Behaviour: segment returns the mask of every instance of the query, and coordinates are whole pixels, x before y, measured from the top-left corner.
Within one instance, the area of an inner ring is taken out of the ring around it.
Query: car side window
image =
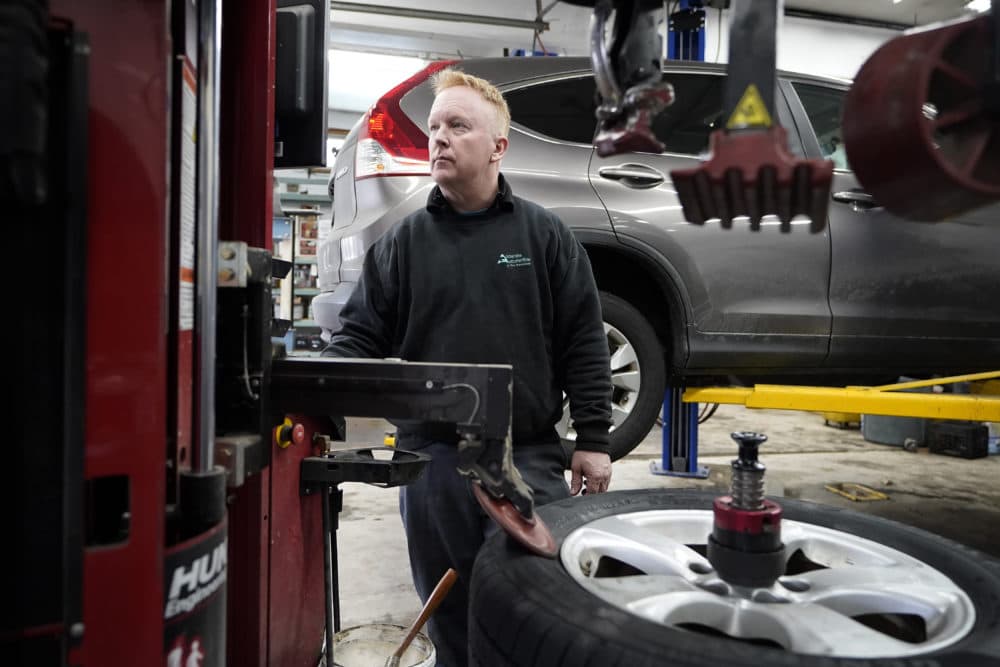
[[[666,152],[692,155],[698,155],[708,149],[710,134],[722,126],[722,88],[725,77],[713,75],[668,73],[663,76],[674,88],[674,102],[660,113],[653,121],[653,132],[666,147]]]
[[[842,108],[846,91],[793,81],[793,85],[813,128],[824,157],[833,161],[836,169],[849,169],[847,158],[843,142],[841,128]]]
[[[513,121],[543,135],[563,141],[587,144],[592,142],[596,127],[596,86],[592,76],[582,76],[529,86],[504,93]]]

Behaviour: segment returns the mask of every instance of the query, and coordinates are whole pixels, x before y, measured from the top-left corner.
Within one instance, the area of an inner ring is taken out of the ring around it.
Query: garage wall
[[[785,17],[779,29],[778,42],[778,67],[785,70],[838,78],[852,78],[866,59],[884,42],[902,33],[894,30],[791,17]],[[706,29],[706,60],[718,62],[728,62],[728,12],[723,12],[721,31],[721,50],[719,24],[716,11],[711,11]]]
[[[411,56],[426,62],[434,59],[502,56],[505,49],[533,49],[533,32],[528,29],[334,11],[331,15],[331,50]],[[782,69],[839,78],[852,78],[865,59],[880,45],[898,33],[892,30],[842,24],[799,18],[785,18],[780,29],[778,45],[778,66]],[[546,50],[564,55],[589,56],[588,35],[590,11],[559,3],[546,14],[550,29],[540,36]],[[380,92],[367,92],[355,83],[338,87],[336,80],[331,88],[331,112],[330,127],[348,129],[381,93],[393,85],[377,81],[373,70],[369,79]],[[436,9],[488,16],[503,16],[525,20],[534,18],[534,3],[510,0],[505,3],[444,3]],[[723,12],[721,26],[716,10],[709,11],[706,33],[706,61],[728,62],[728,12]],[[356,72],[356,64],[331,58],[331,71],[334,78],[345,69]],[[401,80],[420,67],[419,63],[404,67],[396,80]]]

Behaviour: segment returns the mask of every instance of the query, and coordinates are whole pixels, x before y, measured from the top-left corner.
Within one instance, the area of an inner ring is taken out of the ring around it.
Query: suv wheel
[[[673,489],[620,491],[577,497],[538,507],[538,513],[562,548],[556,560],[532,556],[500,530],[483,545],[472,572],[469,608],[470,665],[494,667],[604,665],[698,667],[721,664],[730,667],[858,667],[862,665],[888,667],[968,667],[1000,664],[1000,561],[924,531],[874,516],[783,497],[781,530],[786,549],[786,574],[770,589],[741,588],[724,583],[705,558],[706,538],[712,531],[714,492]]]
[[[654,425],[662,405],[666,384],[666,377],[663,351],[654,329],[638,310],[628,302],[610,293],[600,292],[604,323],[611,359],[613,424],[610,439],[611,459],[617,460],[629,453],[644,439]],[[567,448],[571,448],[577,435],[570,426],[569,402],[567,398],[563,404],[563,417],[556,427]]]

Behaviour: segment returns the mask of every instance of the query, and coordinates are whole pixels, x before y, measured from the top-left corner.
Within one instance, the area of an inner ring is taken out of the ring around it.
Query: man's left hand
[[[612,467],[610,457],[607,453],[590,451],[574,450],[571,465],[572,476],[570,488],[570,494],[575,496],[584,488],[586,494],[592,494],[606,492],[609,486]]]

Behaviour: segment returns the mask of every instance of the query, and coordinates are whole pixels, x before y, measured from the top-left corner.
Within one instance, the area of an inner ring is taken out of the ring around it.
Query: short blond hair
[[[431,80],[435,97],[442,91],[453,87],[464,86],[475,90],[495,109],[498,123],[499,136],[508,137],[510,122],[510,113],[508,105],[500,91],[488,81],[461,71],[448,68],[435,73]]]

